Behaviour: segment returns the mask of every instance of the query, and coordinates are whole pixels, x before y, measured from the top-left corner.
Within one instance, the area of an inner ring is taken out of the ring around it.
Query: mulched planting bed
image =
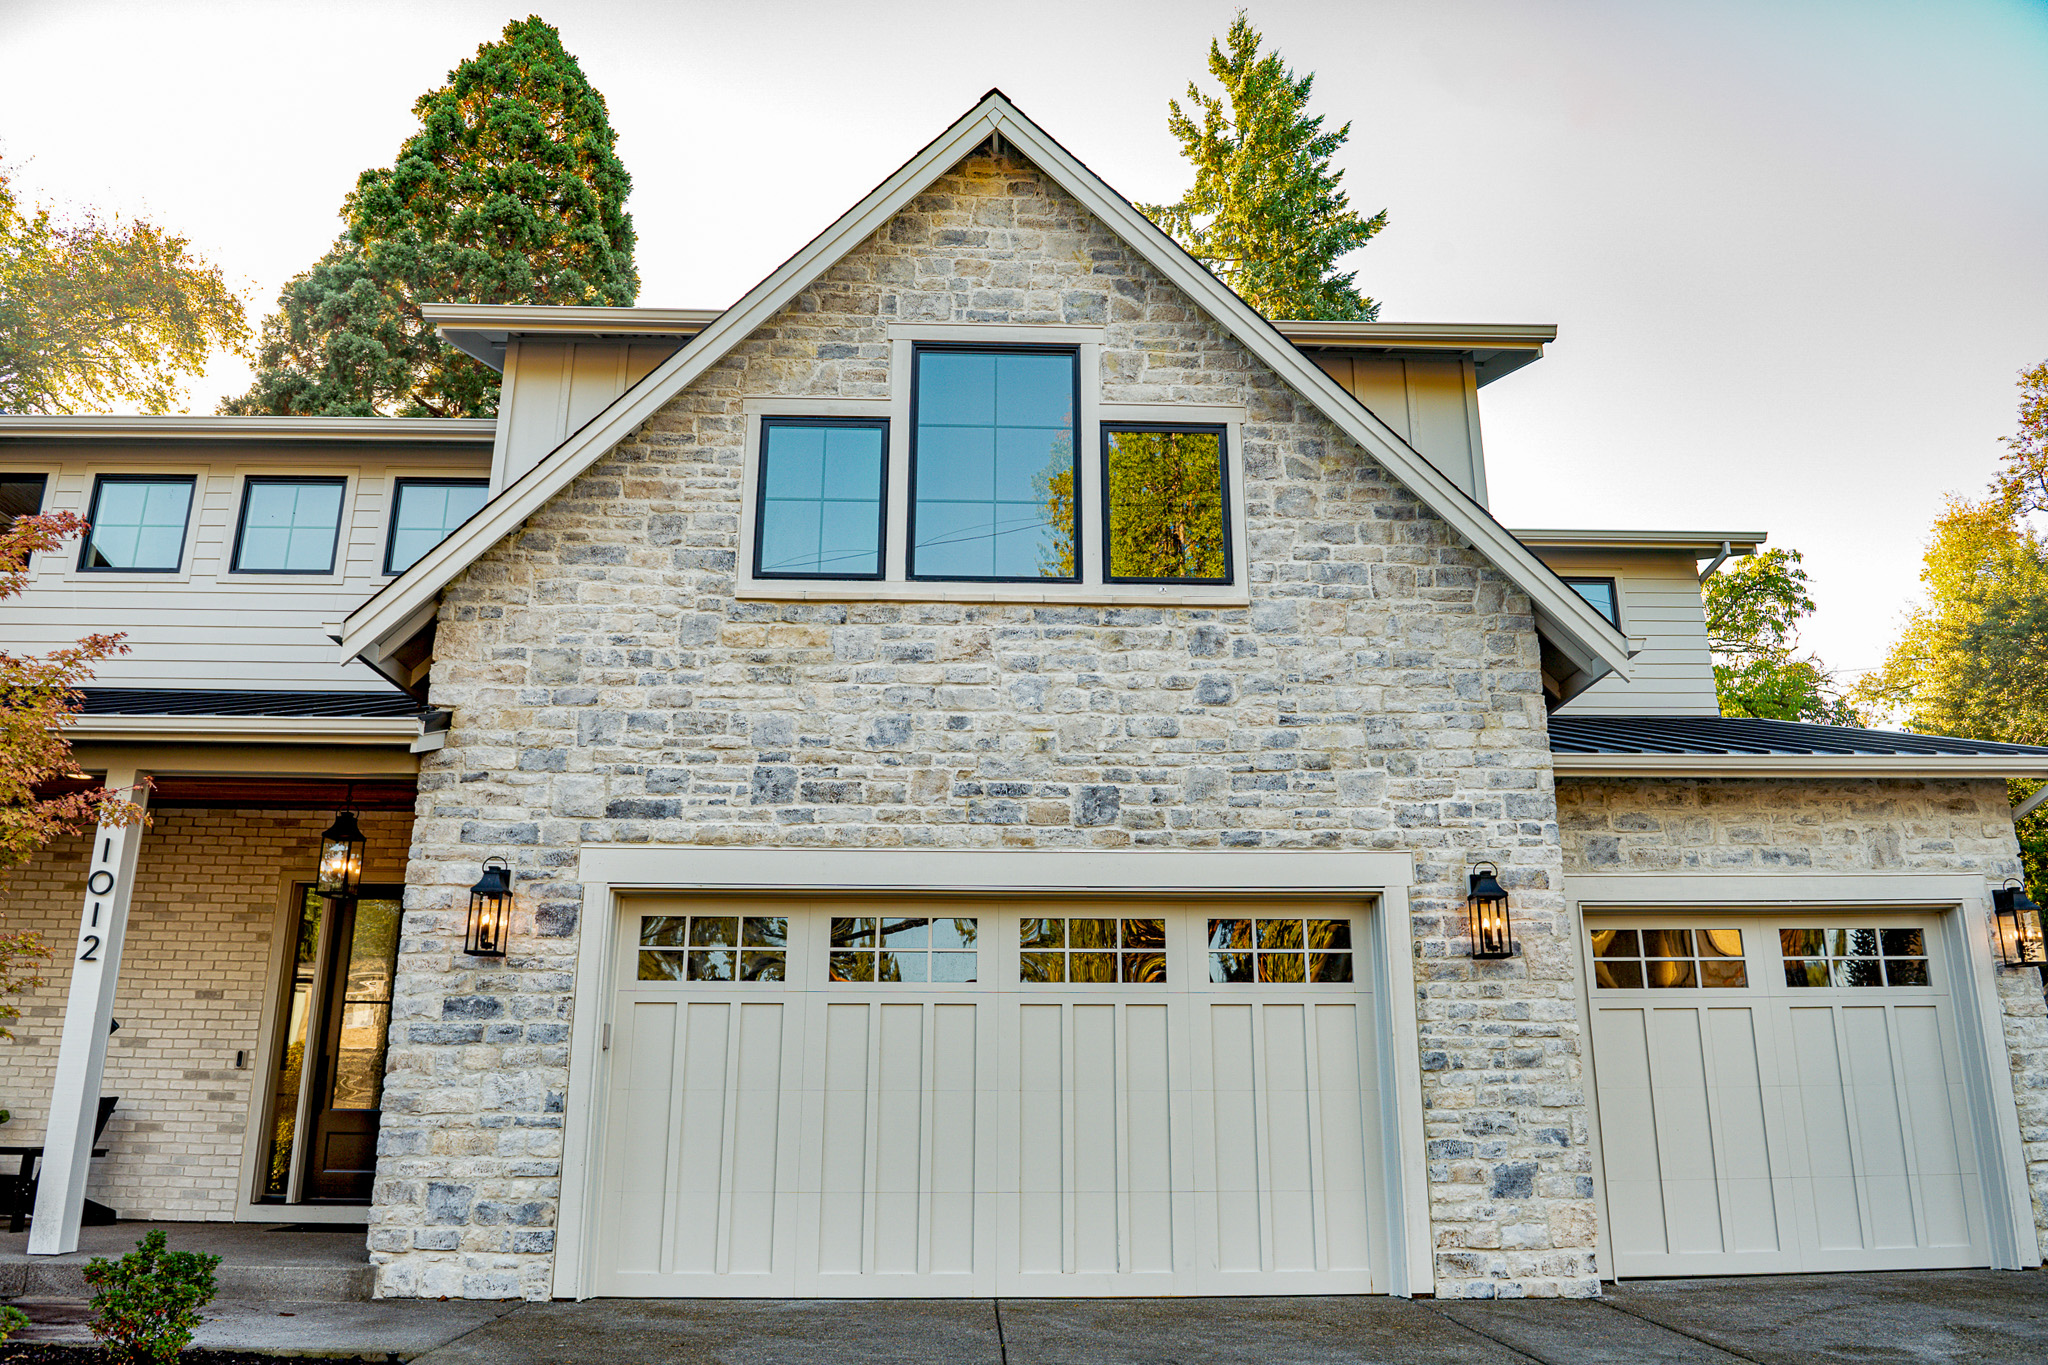
[[[105,1365],[109,1358],[101,1347],[94,1345],[39,1343],[0,1343],[0,1365]],[[273,1362],[288,1361],[295,1365],[362,1365],[362,1361],[380,1357],[337,1357],[281,1356],[233,1350],[189,1349],[179,1357],[180,1365],[269,1365]]]

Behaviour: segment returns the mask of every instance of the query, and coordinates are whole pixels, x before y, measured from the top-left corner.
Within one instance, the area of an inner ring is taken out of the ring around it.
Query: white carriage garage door
[[[1788,912],[1769,916],[1690,913],[1588,915],[1596,1089],[1614,1270],[1621,1276],[1700,1275],[1983,1266],[1991,1259],[1938,915]]]
[[[620,923],[594,1293],[639,1296],[919,1296],[1371,1293],[1383,1246],[1377,1091],[1364,905],[955,902],[894,904],[648,898],[629,903]]]

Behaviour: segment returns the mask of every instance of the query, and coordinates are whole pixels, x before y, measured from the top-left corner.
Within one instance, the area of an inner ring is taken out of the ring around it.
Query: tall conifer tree
[[[1375,320],[1379,305],[1354,288],[1355,272],[1336,273],[1335,261],[1366,243],[1387,224],[1385,210],[1367,219],[1352,210],[1331,159],[1349,138],[1350,124],[1325,133],[1321,116],[1306,115],[1314,73],[1297,77],[1276,52],[1261,52],[1263,38],[1240,10],[1227,33],[1228,51],[1213,39],[1207,65],[1224,90],[1220,99],[1189,83],[1190,111],[1171,100],[1168,125],[1195,169],[1195,183],[1176,204],[1140,206],[1170,235],[1242,297],[1269,317]]]
[[[531,17],[508,24],[499,42],[486,44],[413,105],[420,124],[389,167],[365,171],[343,205],[344,234],[321,260],[287,285],[262,331],[256,382],[248,393],[224,404],[222,411],[236,414],[490,416],[497,410],[498,375],[441,343],[419,313],[421,302],[627,306],[636,298],[635,233],[625,203],[632,182],[618,157],[605,102],[547,23]]]

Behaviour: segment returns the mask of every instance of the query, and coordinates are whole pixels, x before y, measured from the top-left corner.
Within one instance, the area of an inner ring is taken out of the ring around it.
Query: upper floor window
[[[97,479],[87,517],[90,526],[81,554],[80,569],[96,571],[175,572],[181,567],[185,535],[193,496],[194,476],[184,475],[105,474]]]
[[[1104,522],[1107,578],[1116,582],[1157,583],[1228,583],[1231,577],[1226,494],[1226,429],[1220,426],[1104,423],[1102,429],[1106,515]]]
[[[1076,516],[1076,454],[1078,443],[1078,352],[1073,348],[919,346],[914,354],[910,576],[925,579],[1012,581],[1079,579]]]
[[[1620,625],[1617,586],[1615,579],[1608,577],[1568,577],[1563,581],[1619,629]]]
[[[246,480],[240,520],[231,563],[234,572],[327,574],[333,572],[346,478],[294,478],[253,476]]]
[[[387,574],[401,574],[483,506],[488,497],[487,480],[402,478],[397,481],[384,567]]]
[[[5,529],[20,517],[37,515],[41,510],[48,476],[38,473],[0,472],[0,529]]]
[[[756,575],[874,579],[881,575],[888,423],[879,419],[771,418],[763,420],[754,565]]]

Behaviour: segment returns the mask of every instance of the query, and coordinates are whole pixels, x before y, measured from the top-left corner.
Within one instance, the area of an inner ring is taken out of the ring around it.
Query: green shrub
[[[0,1305],[0,1343],[3,1343],[16,1332],[30,1324],[30,1319],[21,1310],[10,1305]]]
[[[163,1230],[151,1230],[137,1245],[137,1250],[114,1262],[95,1257],[83,1270],[84,1279],[94,1288],[92,1330],[106,1345],[111,1360],[122,1365],[160,1365],[173,1361],[188,1344],[201,1319],[199,1312],[215,1296],[218,1255],[169,1251]]]

